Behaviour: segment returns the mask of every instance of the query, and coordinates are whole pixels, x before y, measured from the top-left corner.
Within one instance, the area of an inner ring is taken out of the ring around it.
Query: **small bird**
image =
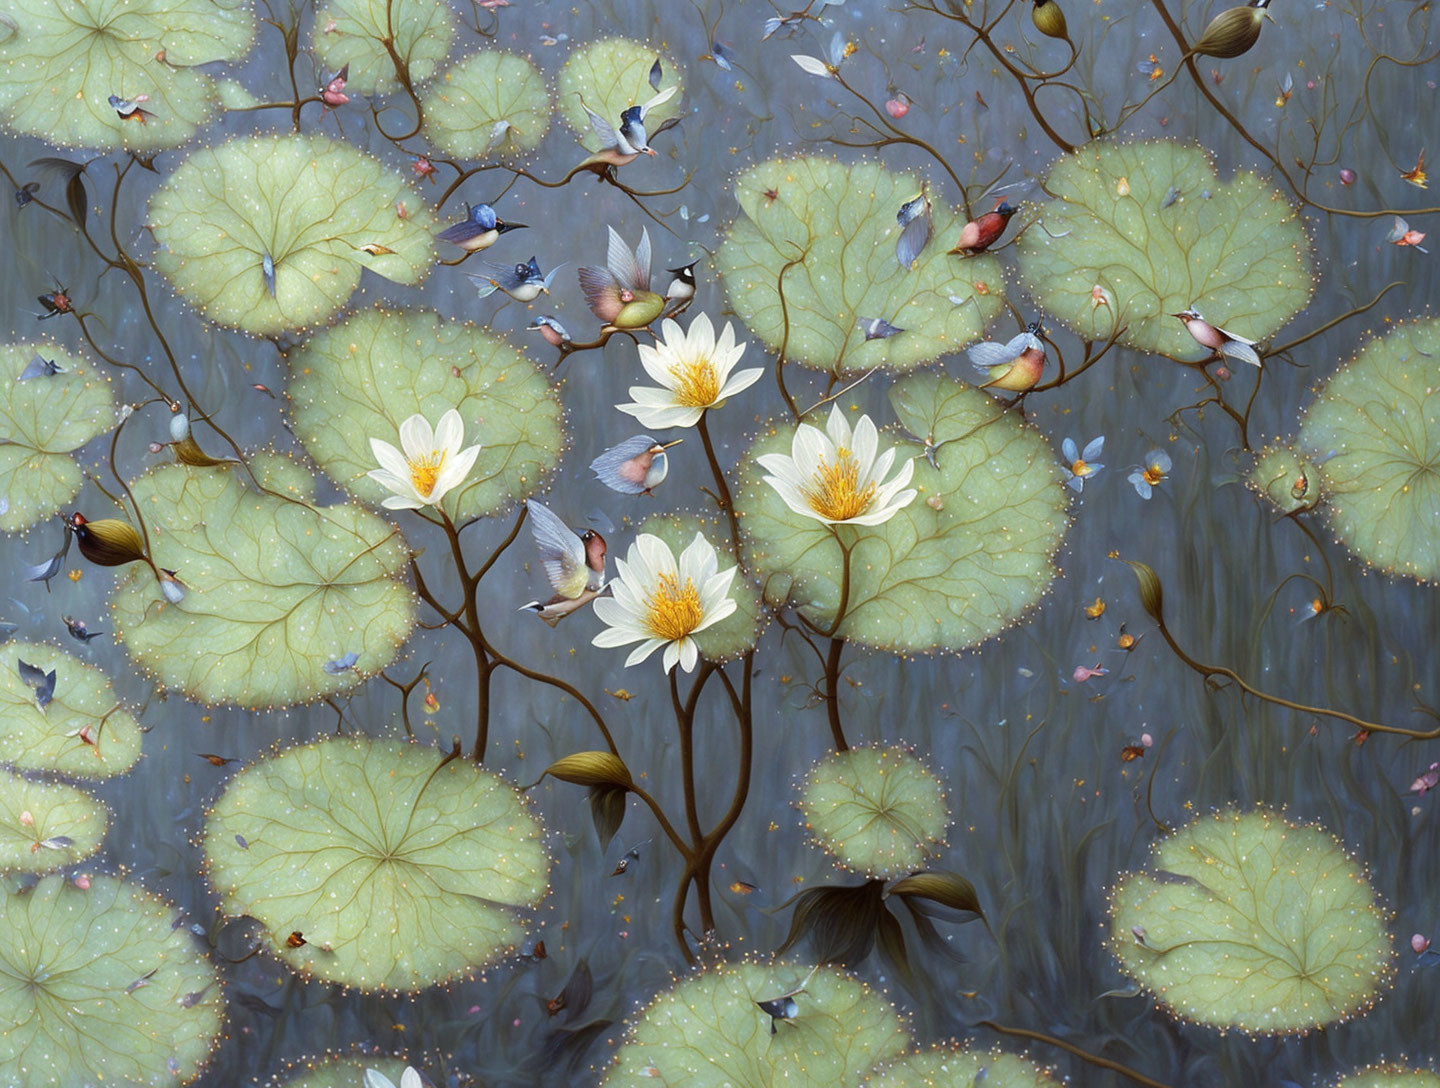
[[[348,79],[348,63],[332,76],[325,80],[319,92],[319,96],[323,104],[322,109],[332,109],[348,103],[350,99],[345,90]]]
[[[1005,343],[993,342],[982,342],[971,347],[968,352],[972,365],[989,379],[979,387],[1025,393],[1037,384],[1043,372],[1046,356],[1044,343],[1039,337],[1042,325],[1037,321],[1029,324],[1024,331]]]
[[[864,337],[866,341],[881,339],[886,339],[906,331],[905,329],[893,325],[882,318],[869,318],[861,317],[857,319],[857,328],[864,333]]]
[[[547,274],[542,273],[536,257],[532,256],[528,262],[509,265],[489,261],[481,262],[483,271],[479,273],[467,273],[467,277],[477,286],[479,297],[485,298],[499,289],[517,301],[527,303],[534,300],[541,293],[549,293],[551,283],[563,264],[555,267]]]
[[[66,371],[53,360],[46,360],[37,353],[16,378],[16,382],[24,382],[40,377],[53,377]]]
[[[476,252],[490,247],[504,233],[517,229],[526,229],[528,225],[501,220],[490,205],[482,203],[472,206],[466,205],[466,217],[462,222],[451,225],[436,235],[438,240],[454,244],[469,252]]]
[[[698,263],[698,259],[678,268],[668,269],[672,277],[663,296],[673,305],[668,316],[673,317],[688,308],[696,294],[698,284],[693,270]]]
[[[907,270],[913,269],[921,254],[930,241],[933,231],[931,205],[924,187],[916,197],[903,204],[897,214],[897,223],[902,229],[900,237],[897,241],[896,254],[898,263]]]
[[[555,316],[549,314],[536,316],[527,328],[539,331],[544,339],[553,346],[559,347],[571,340],[571,336]]]
[[[1064,12],[1054,0],[1035,0],[1031,13],[1032,21],[1038,31],[1047,36],[1068,41],[1068,32]]]
[[[1234,58],[1242,55],[1255,45],[1260,34],[1264,20],[1271,18],[1267,10],[1270,0],[1254,0],[1248,5],[1232,7],[1215,16],[1185,56],[1196,54],[1224,59]]]
[[[102,631],[90,632],[85,621],[75,619],[68,615],[62,616],[62,621],[71,637],[83,643],[87,643],[91,640],[106,634]]]
[[[673,84],[642,104],[631,106],[622,112],[620,124],[617,129],[589,108],[582,99],[581,103],[589,117],[594,132],[602,144],[602,150],[596,157],[615,166],[627,165],[641,154],[654,156],[658,153],[648,145],[648,136],[644,123],[646,117],[651,111],[671,98],[679,88]]]
[[[605,592],[606,542],[600,534],[590,529],[579,532],[573,530],[544,505],[533,500],[526,501],[533,536],[549,581],[556,592],[548,601],[532,601],[521,606],[519,610],[532,610],[552,628],[566,615],[579,609]]]
[[[1192,337],[1202,346],[1214,351],[1217,357],[1225,357],[1257,367],[1261,366],[1261,356],[1252,348],[1256,341],[1239,336],[1204,320],[1200,313],[1194,307],[1171,315],[1181,320]]]
[[[617,492],[634,495],[651,495],[654,489],[666,478],[668,471],[667,450],[680,443],[682,438],[661,445],[651,436],[642,434],[634,436],[607,450],[592,461],[590,467],[598,480]]]
[[[72,300],[68,294],[68,289],[57,282],[54,292],[47,292],[37,297],[37,301],[45,308],[46,312],[38,317],[41,321],[62,314],[74,313]]]
[[[651,270],[651,245],[647,229],[643,229],[640,244],[632,251],[613,227],[609,227],[606,268],[579,268],[579,281],[591,311],[611,329],[637,329],[645,327],[658,318],[665,309],[666,299],[650,290]]]
[[[20,680],[35,691],[37,707],[43,711],[52,700],[55,691],[57,672],[53,669],[47,673],[43,668],[28,663],[17,657],[17,668]]]
[[[956,245],[949,253],[965,256],[985,251],[1003,234],[1010,220],[1019,210],[1003,199],[993,210],[967,223],[961,233]]]
[[[154,112],[141,108],[140,104],[149,100],[149,95],[139,95],[133,100],[128,100],[116,95],[112,94],[107,97],[109,103],[122,121],[130,121],[144,125],[148,119],[155,116]]]

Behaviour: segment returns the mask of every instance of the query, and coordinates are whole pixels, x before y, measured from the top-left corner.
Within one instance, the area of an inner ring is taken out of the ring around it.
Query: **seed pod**
[[[1043,34],[1056,39],[1068,40],[1066,19],[1063,11],[1054,0],[1035,0],[1031,13],[1034,26]]]
[[[1241,6],[1224,10],[1212,20],[1200,38],[1191,49],[1191,53],[1218,58],[1235,58],[1249,51],[1257,43],[1263,21],[1269,16],[1263,6]]]
[[[172,444],[177,460],[192,467],[209,467],[227,463],[226,459],[215,458],[205,453],[192,436],[187,434],[184,438],[176,441]]]
[[[169,423],[169,428],[172,440],[180,443],[190,435],[190,422],[187,415],[176,406],[172,408],[173,414]]]
[[[117,519],[86,520],[78,511],[71,515],[71,527],[83,556],[92,563],[102,566],[118,566],[133,562],[146,560],[143,542],[138,532],[127,522]]]

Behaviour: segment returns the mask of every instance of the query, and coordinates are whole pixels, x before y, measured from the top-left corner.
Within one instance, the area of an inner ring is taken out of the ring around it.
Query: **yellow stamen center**
[[[646,623],[655,637],[671,641],[681,640],[693,632],[703,620],[699,591],[691,579],[687,578],[682,587],[677,575],[661,574],[654,592],[648,597]]]
[[[813,478],[812,487],[805,492],[812,508],[828,521],[839,522],[858,516],[869,510],[873,503],[877,490],[875,482],[868,483],[862,490],[858,486],[860,467],[851,451],[842,447],[837,450],[837,459],[832,466],[822,458]]]
[[[1087,476],[1091,471],[1090,467],[1087,462],[1082,459],[1076,459],[1071,466],[1071,471],[1074,476],[1081,477]]]
[[[445,462],[448,450],[435,450],[416,459],[407,459],[412,485],[420,497],[429,497],[432,493]]]
[[[1153,486],[1162,482],[1165,476],[1164,472],[1158,465],[1150,465],[1144,470],[1143,475],[1146,482]]]
[[[676,404],[684,407],[703,408],[712,406],[718,397],[720,389],[719,377],[709,356],[703,356],[696,358],[682,358],[671,368]]]

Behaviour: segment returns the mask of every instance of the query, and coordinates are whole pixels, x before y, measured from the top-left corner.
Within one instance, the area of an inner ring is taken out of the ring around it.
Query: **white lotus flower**
[[[710,319],[702,312],[692,322],[687,334],[673,319],[665,318],[657,346],[639,345],[639,356],[646,371],[662,388],[635,386],[628,389],[634,403],[616,405],[619,410],[637,418],[648,428],[658,429],[695,426],[706,409],[719,407],[732,396],[754,384],[764,372],[759,367],[731,373],[747,346],[735,343],[732,326],[727,322],[717,342]]]
[[[450,409],[445,412],[434,430],[422,414],[412,415],[401,424],[399,432],[403,451],[373,436],[370,440],[372,451],[381,468],[367,472],[368,476],[393,493],[382,501],[386,509],[418,509],[428,506],[438,506],[445,495],[463,482],[471,470],[481,448],[478,443],[465,450],[460,449],[464,436],[464,423],[458,410]]]
[[[862,415],[852,428],[838,404],[834,405],[824,432],[809,424],[800,424],[792,441],[792,454],[766,454],[757,460],[769,474],[764,478],[794,512],[828,524],[879,525],[914,500],[917,491],[906,487],[913,475],[913,459],[908,459],[894,476],[886,481],[897,451],[892,447],[877,455],[879,433],[868,415]]]
[[[626,558],[616,560],[617,576],[609,584],[614,597],[598,597],[592,606],[599,618],[609,626],[592,640],[595,646],[610,648],[641,642],[626,658],[626,667],[641,663],[657,649],[664,647],[663,665],[668,674],[678,661],[687,673],[693,670],[698,659],[698,646],[692,636],[731,615],[738,605],[728,594],[738,567],[733,565],[720,573],[716,549],[698,532],[677,560],[671,548],[660,537],[641,533],[630,547]]]
[[[394,1083],[385,1075],[374,1069],[366,1069],[364,1073],[364,1088],[395,1088]],[[402,1075],[399,1088],[422,1088],[423,1083],[420,1074],[412,1067],[407,1067]]]

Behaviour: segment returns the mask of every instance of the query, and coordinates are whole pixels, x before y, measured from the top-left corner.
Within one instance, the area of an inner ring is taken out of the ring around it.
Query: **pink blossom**
[[[1413,951],[1418,955],[1424,954],[1431,944],[1430,939],[1419,933],[1414,933],[1410,939],[1410,944]]]
[[[1440,762],[1433,762],[1427,771],[1418,776],[1410,786],[1410,792],[1418,793],[1422,797],[1430,790],[1440,784]]]
[[[1078,683],[1083,683],[1094,677],[1108,675],[1109,670],[1098,664],[1093,667],[1089,667],[1081,665],[1076,667],[1072,674],[1073,680]]]
[[[905,117],[910,107],[910,100],[901,92],[897,92],[896,96],[886,101],[885,106],[887,112],[892,118],[897,119]]]

